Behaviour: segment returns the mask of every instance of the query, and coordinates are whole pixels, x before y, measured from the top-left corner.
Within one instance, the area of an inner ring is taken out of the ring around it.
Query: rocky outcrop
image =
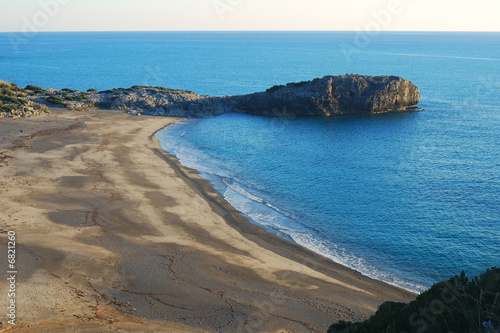
[[[339,115],[364,114],[374,114],[415,108],[420,99],[418,88],[409,81],[393,76],[379,76],[346,75],[342,76],[329,76],[299,83],[292,83],[282,86],[275,86],[263,92],[246,95],[218,97],[201,95],[188,91],[177,90],[160,87],[136,86],[126,89],[122,88],[99,92],[95,90],[84,92],[67,89],[60,90],[44,89],[28,85],[27,90],[31,89],[27,97],[33,102],[62,105],[74,110],[84,110],[95,106],[126,111],[133,114],[143,114],[182,117],[203,117],[219,115],[228,112],[239,112],[257,115],[276,116],[325,117]]]
[[[420,99],[418,88],[409,81],[393,76],[378,76],[347,75],[343,76],[328,76],[310,81],[297,83],[290,83],[285,86],[275,86],[265,92],[235,97],[237,111],[259,115],[309,116],[316,117],[327,117],[336,115],[371,114],[405,110],[416,107]]]
[[[200,117],[221,114],[227,112],[239,112],[257,115],[276,116],[327,117],[339,115],[366,114],[373,114],[396,111],[402,111],[415,108],[419,102],[420,95],[417,87],[409,81],[396,76],[378,76],[347,75],[343,76],[328,76],[310,81],[295,83],[290,83],[284,86],[275,86],[264,92],[238,96],[216,97],[201,96],[196,100],[186,101],[164,105],[160,110],[156,109],[153,113],[174,116]]]

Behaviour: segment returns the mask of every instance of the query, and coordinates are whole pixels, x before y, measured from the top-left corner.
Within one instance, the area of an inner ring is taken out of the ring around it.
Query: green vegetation
[[[31,85],[27,85],[25,88],[25,89],[33,91],[35,93],[42,93],[45,91],[41,88],[36,86]]]
[[[12,112],[10,111],[18,110],[20,106],[21,105],[17,103],[15,104],[7,103],[0,99],[0,112]]]
[[[402,303],[387,302],[381,305],[376,313],[367,321],[360,323],[353,323],[342,321],[332,325],[328,331],[330,333],[359,333],[386,332],[390,333],[403,332],[433,333],[448,332],[481,332],[496,333],[500,332],[500,268],[494,267],[479,276],[469,280],[463,271],[461,275],[434,285],[428,290],[419,295],[416,300],[408,304]]]
[[[26,105],[27,103],[27,101],[13,97],[6,95],[0,94],[0,101],[4,103],[5,104],[9,104]]]
[[[23,90],[14,84],[8,83],[0,80],[0,112],[10,112],[18,109],[23,106],[29,104],[26,100],[18,98],[24,96]]]
[[[74,93],[72,94],[78,93],[78,91],[67,89],[62,89],[62,91],[61,98],[67,101],[81,101],[86,100],[89,98],[83,93],[78,94],[80,95],[71,95],[67,92]]]
[[[79,95],[75,96],[74,95],[73,100],[81,101],[86,100],[89,98],[86,95],[82,94]]]
[[[64,88],[60,90],[67,93],[74,93],[78,92],[78,91],[67,88]]]
[[[88,110],[94,107],[94,105],[84,105],[86,106],[76,107],[71,110],[78,111],[83,111]]]
[[[98,92],[98,90],[91,88],[92,89],[88,89],[87,92]]]
[[[20,109],[18,105],[6,105],[0,102],[0,112],[2,112],[6,113],[16,110]]]
[[[23,89],[14,84],[5,82],[0,80],[0,86],[1,88],[0,93],[2,94],[9,95],[23,92]]]
[[[46,97],[46,101],[51,104],[60,105],[67,107],[68,106],[65,100],[62,99],[56,96],[52,95],[50,95],[47,99]]]
[[[64,92],[63,94],[62,92],[62,98],[67,101],[74,101],[74,98],[72,97],[68,94]]]

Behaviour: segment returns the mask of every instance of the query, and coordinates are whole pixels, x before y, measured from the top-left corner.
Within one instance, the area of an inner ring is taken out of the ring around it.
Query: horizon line
[[[378,31],[356,30],[286,30],[281,30],[59,30],[37,31],[0,31],[0,33],[18,33],[22,34],[27,33],[27,34],[50,33],[87,33],[96,32],[94,33],[103,32],[200,32],[219,32],[223,33],[225,32],[229,33],[234,32],[354,32],[374,34],[385,33],[500,33],[500,30],[496,31],[486,30],[483,31],[479,30],[388,30]]]

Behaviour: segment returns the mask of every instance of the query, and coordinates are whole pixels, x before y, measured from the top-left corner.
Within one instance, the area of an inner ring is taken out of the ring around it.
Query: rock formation
[[[217,97],[200,95],[189,91],[169,89],[161,87],[135,86],[128,89],[122,88],[99,92],[93,89],[83,92],[67,89],[60,90],[44,89],[28,85],[29,93],[26,95],[30,102],[57,104],[76,110],[82,110],[96,106],[111,109],[124,110],[133,114],[144,114],[181,117],[203,117],[219,115],[228,112],[237,112],[258,115],[277,116],[324,117],[340,115],[371,114],[407,110],[416,107],[420,99],[418,88],[409,81],[393,76],[343,75],[345,76],[329,76],[299,83],[292,83],[282,86],[275,86],[263,92],[245,95]]]
[[[335,115],[366,114],[372,114],[404,110],[416,107],[420,99],[418,88],[410,82],[399,77],[390,76],[378,76],[346,75],[344,76],[328,76],[310,81],[298,83],[290,83],[285,86],[276,86],[264,92],[243,96],[234,97],[238,111],[252,114],[265,115],[305,116],[320,117],[327,117]]]

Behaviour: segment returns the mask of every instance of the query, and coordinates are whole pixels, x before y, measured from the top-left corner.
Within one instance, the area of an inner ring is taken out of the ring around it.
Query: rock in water
[[[285,86],[275,86],[262,93],[231,97],[235,102],[236,111],[258,115],[281,116],[295,116],[326,117],[338,115],[367,114],[374,114],[395,111],[401,111],[415,108],[421,98],[417,87],[409,81],[395,76],[381,76],[345,75],[343,76],[328,76],[310,81],[297,83],[290,83]]]

